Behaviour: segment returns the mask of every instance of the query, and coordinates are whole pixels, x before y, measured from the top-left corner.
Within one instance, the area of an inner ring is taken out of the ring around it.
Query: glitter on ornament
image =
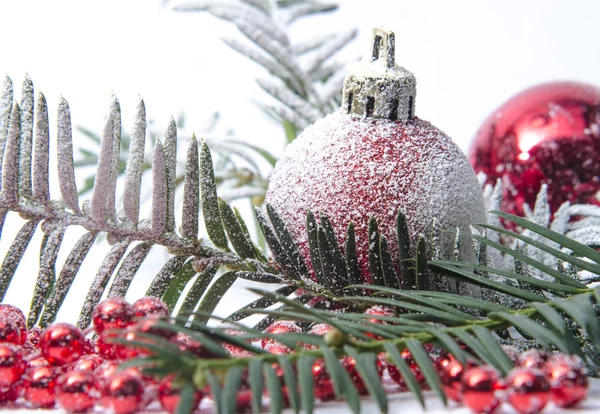
[[[156,297],[146,296],[139,299],[132,304],[136,317],[143,317],[151,315],[163,316],[168,317],[170,313],[169,309],[166,303]]]
[[[310,256],[306,225],[306,210],[327,215],[332,223],[338,242],[343,245],[349,222],[355,225],[358,260],[363,280],[370,282],[368,254],[368,223],[371,216],[377,220],[381,234],[386,237],[393,263],[398,263],[398,247],[396,237],[396,217],[399,209],[405,214],[413,249],[419,234],[432,235],[434,218],[441,230],[461,230],[469,234],[469,224],[485,221],[485,210],[481,190],[475,174],[466,157],[451,139],[433,125],[415,116],[416,81],[414,75],[395,63],[395,41],[393,32],[375,28],[373,35],[373,52],[367,59],[351,66],[345,81],[342,108],[311,126],[289,145],[274,169],[266,195],[266,202],[272,206],[286,224],[307,263]],[[444,257],[450,258],[454,245],[454,235],[443,233],[440,249]],[[467,260],[475,259],[468,242],[463,244],[462,257]]]
[[[535,86],[524,91],[510,99],[490,115],[477,133],[469,151],[469,158],[476,172],[485,174],[488,183],[494,184],[498,179],[502,180],[504,192],[502,210],[521,216],[525,214],[525,204],[532,208],[543,184],[548,184],[548,200],[553,214],[564,202],[600,205],[600,88],[578,82],[553,82]]]

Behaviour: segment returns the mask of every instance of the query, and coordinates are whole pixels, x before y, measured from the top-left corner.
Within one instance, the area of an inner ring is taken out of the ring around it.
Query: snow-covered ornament
[[[290,230],[304,257],[310,258],[306,226],[307,210],[327,215],[342,246],[349,223],[354,225],[360,270],[364,281],[370,281],[368,257],[368,222],[371,217],[376,218],[381,234],[385,237],[393,260],[397,264],[396,217],[399,209],[405,214],[413,249],[419,234],[432,238],[435,226],[441,230],[460,230],[469,234],[469,224],[485,221],[485,211],[480,187],[475,174],[466,157],[450,138],[430,123],[415,117],[416,80],[414,74],[395,64],[395,38],[393,32],[377,28],[373,30],[373,50],[369,57],[351,66],[344,82],[342,108],[306,129],[286,150],[274,169],[265,199],[279,214]],[[441,255],[450,258],[454,245],[454,236],[444,234],[441,247]],[[463,259],[471,259],[468,243],[462,243]]]

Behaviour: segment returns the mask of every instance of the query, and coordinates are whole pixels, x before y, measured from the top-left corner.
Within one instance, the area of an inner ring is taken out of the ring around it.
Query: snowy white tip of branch
[[[19,168],[19,191],[21,195],[28,198],[32,195],[31,172],[32,154],[34,111],[34,92],[33,83],[29,75],[26,75],[22,87],[21,116],[21,136],[20,145]]]
[[[4,199],[9,205],[18,203],[18,167],[20,147],[21,110],[19,105],[15,102],[12,112],[9,125],[8,135],[2,168],[3,172],[2,181],[2,195]]]
[[[134,121],[125,173],[125,181],[123,205],[126,218],[133,223],[137,224],[139,220],[140,200],[140,196],[142,177],[142,170],[144,158],[146,135],[146,113],[144,101],[140,98],[138,104]]]
[[[13,103],[13,85],[11,79],[6,74],[5,76],[2,88],[2,93],[0,96],[0,187],[2,184],[2,174],[4,154],[8,133],[9,125]]]
[[[40,91],[36,105],[35,138],[33,166],[33,192],[36,200],[46,206],[49,206],[50,195],[49,188],[49,126],[47,102],[44,95]]]
[[[102,222],[106,220],[107,214],[106,208],[108,191],[110,191],[110,180],[112,157],[114,133],[114,113],[111,111],[106,122],[103,132],[100,145],[100,152],[98,155],[98,160],[97,167],[91,201],[91,217],[98,222]]]
[[[58,155],[58,171],[59,185],[62,198],[66,206],[78,214],[81,212],[78,203],[78,195],[75,177],[73,158],[71,115],[69,106],[66,100],[61,97],[58,109],[58,147],[57,151]]]
[[[154,150],[152,170],[153,177],[152,200],[152,231],[156,234],[163,234],[166,228],[167,214],[167,180],[165,166],[165,155],[163,145],[159,138],[157,140]]]

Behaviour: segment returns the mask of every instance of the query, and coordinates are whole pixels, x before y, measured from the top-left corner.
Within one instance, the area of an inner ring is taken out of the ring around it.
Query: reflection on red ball
[[[500,178],[505,189],[502,210],[524,216],[524,202],[532,208],[543,183],[548,185],[548,199],[553,213],[565,202],[594,204],[600,205],[600,101],[600,88],[577,82],[554,82],[535,86],[524,91],[509,100],[488,117],[476,135],[469,152],[469,158],[476,172],[486,173],[488,182],[493,184]]]
[[[86,340],[81,330],[73,325],[66,323],[57,323],[48,327],[43,333],[40,340],[40,347],[43,355],[52,365],[62,365],[74,362],[81,356],[85,354],[86,348]]]

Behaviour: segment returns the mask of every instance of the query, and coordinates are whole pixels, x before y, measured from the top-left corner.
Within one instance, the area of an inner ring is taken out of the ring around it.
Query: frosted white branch
[[[58,147],[57,151],[58,155],[58,175],[60,191],[65,205],[76,213],[81,213],[78,202],[78,195],[75,177],[73,158],[72,132],[70,108],[66,100],[62,97],[59,102],[58,115]]]
[[[142,180],[142,169],[144,158],[146,135],[146,114],[144,101],[140,98],[138,103],[130,144],[125,174],[125,186],[123,203],[125,215],[132,223],[137,224],[139,219],[140,199],[140,192]]]
[[[106,221],[107,215],[106,207],[107,205],[107,196],[110,189],[110,179],[112,158],[114,131],[114,113],[110,111],[102,136],[100,146],[100,152],[98,155],[98,161],[91,201],[91,216],[95,221],[102,222]]]
[[[3,82],[2,93],[0,97],[0,187],[2,184],[2,175],[4,155],[10,120],[13,103],[13,85],[11,80],[6,74]]]
[[[4,157],[2,171],[3,169],[2,184],[2,196],[9,205],[18,203],[18,163],[20,147],[20,118],[21,112],[19,104],[15,103],[13,109],[9,125],[8,137]]]
[[[199,169],[198,146],[196,137],[193,135],[189,144],[187,153],[182,213],[182,235],[190,239],[197,239],[198,235],[200,201],[199,184],[200,186]]]
[[[265,80],[257,79],[257,82],[261,88],[292,110],[301,117],[310,123],[316,122],[321,116],[320,112],[313,107],[304,100],[288,90],[287,88],[277,85]]]
[[[177,129],[175,121],[172,116],[166,130],[164,140],[164,149],[167,192],[166,219],[166,231],[171,232],[175,230],[175,215],[174,210],[176,186],[177,146]]]
[[[40,91],[36,106],[35,133],[34,158],[33,165],[33,192],[36,200],[48,207],[50,198],[49,187],[49,131],[48,110],[45,97]]]
[[[106,217],[114,217],[116,210],[115,202],[116,196],[116,185],[119,173],[121,130],[121,110],[119,102],[116,96],[113,93],[111,104],[110,112],[113,116],[112,159],[111,161],[110,174],[106,198]]]
[[[167,180],[165,166],[165,156],[163,146],[160,140],[157,140],[154,150],[152,170],[153,176],[152,201],[152,229],[153,233],[158,234],[164,233],[166,228],[167,194]]]
[[[31,172],[32,154],[33,129],[34,119],[34,90],[31,78],[27,75],[24,80],[22,87],[21,116],[21,131],[19,165],[19,191],[22,196],[29,198],[32,194]]]

